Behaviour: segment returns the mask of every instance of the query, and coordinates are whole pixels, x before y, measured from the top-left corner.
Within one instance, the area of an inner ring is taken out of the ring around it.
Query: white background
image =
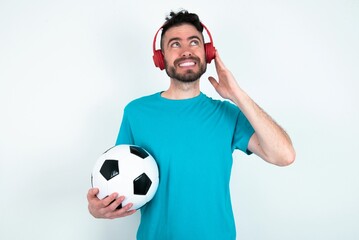
[[[0,235],[0,239],[88,239],[134,239],[139,219],[139,214],[123,219],[111,220],[92,219],[87,210],[86,193],[90,186],[90,175],[94,162],[103,151],[114,144],[125,104],[132,99],[166,89],[170,81],[165,73],[155,68],[152,59],[152,42],[155,33],[170,10],[187,9],[198,14],[213,35],[214,43],[227,67],[232,71],[242,88],[279,123],[285,128],[292,138],[297,152],[297,161],[286,169],[270,165],[255,157],[235,152],[231,184],[238,239],[247,240],[316,239],[359,239],[359,159],[356,153],[358,149],[359,119],[358,83],[359,77],[359,0],[297,0],[189,1],[122,1],[118,0],[40,1],[0,0]],[[206,79],[215,73],[212,63],[202,80],[202,91],[215,98],[219,98]]]

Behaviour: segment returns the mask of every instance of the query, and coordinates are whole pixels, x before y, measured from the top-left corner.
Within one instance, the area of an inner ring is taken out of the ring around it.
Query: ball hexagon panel
[[[137,195],[146,195],[150,188],[152,183],[151,179],[145,174],[147,173],[142,173],[142,174],[135,179],[134,178],[133,184],[134,194]]]
[[[102,175],[107,181],[113,178],[118,175],[119,175],[119,173],[118,160],[114,160],[109,159],[105,160],[100,170],[100,172]]]
[[[130,152],[135,155],[143,159],[144,159],[150,155],[144,150],[144,149],[137,146],[130,146]]]

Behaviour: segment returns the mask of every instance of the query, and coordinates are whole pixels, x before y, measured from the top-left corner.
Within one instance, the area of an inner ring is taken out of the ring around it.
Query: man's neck
[[[200,80],[198,80],[194,82],[186,83],[171,79],[171,81],[169,89],[165,91],[161,94],[162,97],[175,100],[186,99],[192,98],[197,96],[200,94],[199,81]]]

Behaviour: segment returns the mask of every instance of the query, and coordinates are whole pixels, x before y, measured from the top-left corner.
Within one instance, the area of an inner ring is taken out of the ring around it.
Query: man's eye
[[[193,42],[192,40],[190,44],[193,46],[195,46],[199,45],[199,41],[197,40],[193,40]]]
[[[173,42],[171,45],[171,47],[177,48],[181,46],[180,45],[178,42]]]

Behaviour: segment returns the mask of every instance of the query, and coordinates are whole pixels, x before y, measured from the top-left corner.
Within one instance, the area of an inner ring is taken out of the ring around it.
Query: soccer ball
[[[100,192],[96,195],[100,200],[115,192],[125,197],[125,199],[118,208],[119,209],[129,203],[133,203],[132,209],[139,209],[154,197],[159,181],[159,174],[157,165],[155,159],[144,149],[138,146],[121,144],[113,147],[109,149],[100,156],[96,162],[91,177],[92,187],[98,188]]]

